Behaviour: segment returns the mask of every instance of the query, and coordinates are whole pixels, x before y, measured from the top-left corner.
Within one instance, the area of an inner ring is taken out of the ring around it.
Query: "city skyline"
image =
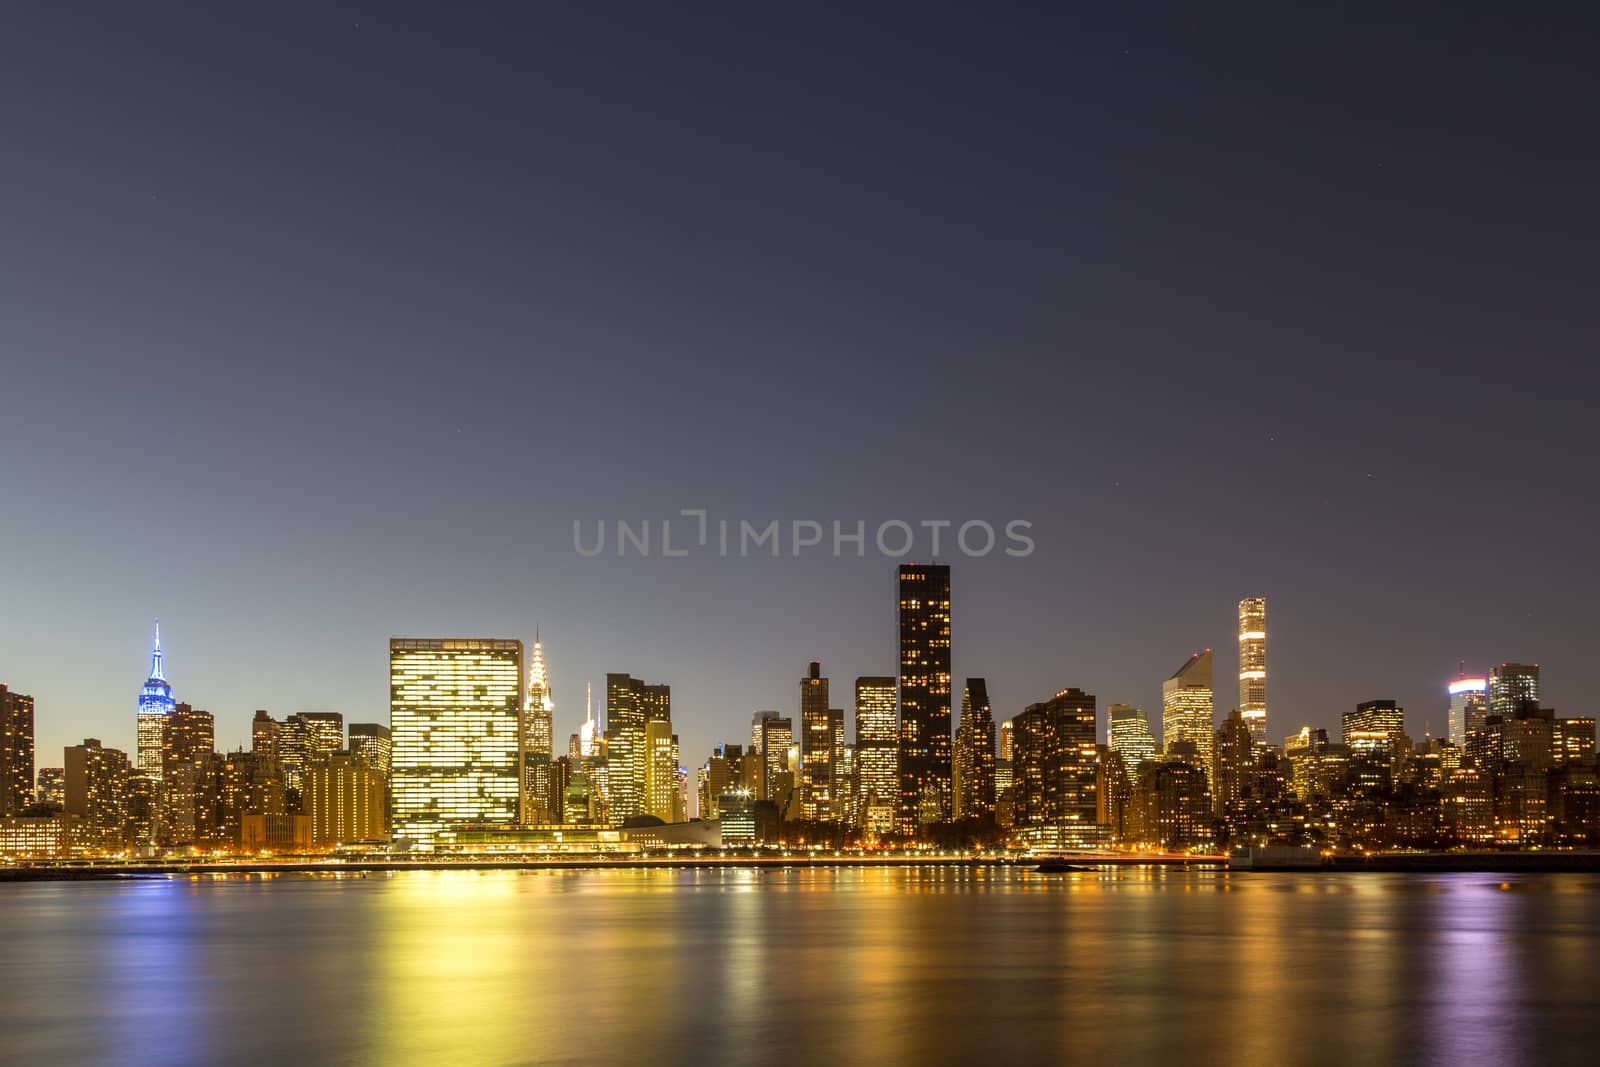
[[[138,696],[135,711],[150,705],[151,683],[158,679],[166,687],[159,695],[167,702],[199,707],[212,717],[214,724],[216,751],[221,752],[250,747],[253,741],[249,720],[233,723],[212,711],[202,697],[199,704],[191,700],[178,700],[165,674],[164,662],[166,653],[161,644],[159,621],[155,621],[156,633],[153,647],[149,654],[152,676]],[[1419,740],[1425,735],[1415,731],[1413,723],[1419,721],[1434,726],[1426,736],[1450,738],[1450,706],[1455,703],[1461,677],[1452,676],[1441,681],[1438,688],[1438,709],[1418,709],[1397,698],[1393,702],[1402,709],[1404,729]],[[1304,719],[1290,723],[1281,719],[1281,708],[1269,727],[1264,743],[1277,746],[1303,727],[1320,728],[1336,734],[1353,706],[1364,702],[1394,699],[1369,695],[1353,698],[1340,707],[1333,708],[1327,722]],[[700,750],[709,753],[725,742],[740,736],[740,727],[710,724],[700,730],[712,738],[708,744],[694,748],[680,744],[680,762],[691,774],[704,758]],[[360,722],[389,724],[389,708],[386,701],[380,710],[369,717],[325,710],[284,711],[280,709],[268,709],[271,713],[296,718],[303,716],[310,718],[332,715],[352,724]],[[1535,680],[1534,692],[1549,706],[1564,714],[1593,714],[1582,708],[1565,708],[1551,703],[1541,690],[1540,664],[1527,666],[1514,661],[1503,661],[1483,670],[1483,675],[1488,676],[1497,670],[1506,669],[1516,672],[1531,671]],[[99,734],[79,732],[76,740],[63,744],[62,749],[78,743],[85,737],[93,737],[111,747],[127,750],[136,768],[138,759],[137,726],[128,732],[128,743],[124,744],[122,735],[113,730]],[[578,733],[584,721],[584,716],[573,709],[571,721],[557,716],[550,733],[553,757],[561,755],[565,749],[565,740],[569,735]],[[1237,706],[1216,698],[1215,667],[1209,673],[1212,689],[1212,728],[1213,732],[1227,720],[1229,712]],[[528,676],[544,678],[546,669],[542,645],[536,632],[535,639],[529,646]],[[56,766],[45,756],[57,750],[45,747],[44,730],[46,723],[39,721],[39,713],[35,712],[37,767]],[[1158,696],[1150,702],[1149,721],[1156,737],[1160,739],[1166,731],[1166,719],[1161,713],[1163,702],[1157,683]],[[1111,719],[1109,707],[1126,703],[1114,696],[1102,699],[1099,727],[1100,742],[1108,742]],[[801,705],[790,707],[782,700],[774,700],[779,714],[794,721],[797,745],[800,737]],[[845,735],[851,744],[857,743],[857,708],[853,700],[845,716]],[[995,718],[997,723],[1007,722],[1023,711],[1023,706],[1014,709],[996,705]],[[953,743],[959,718],[959,696],[949,695]],[[957,629],[960,611],[952,609],[951,629]],[[1210,648],[1194,654],[1193,659],[1203,655],[1214,661],[1215,656]],[[530,686],[523,684],[521,693],[525,712]],[[26,694],[37,701],[37,695],[13,684],[12,691]],[[69,734],[74,733],[69,724],[62,723],[57,726]],[[1047,690],[1028,703],[1033,703],[1056,690]],[[679,729],[678,720],[674,719],[673,734],[675,741]],[[599,722],[604,725],[604,704],[602,700]],[[662,685],[669,687],[674,684],[671,679],[664,679]],[[236,734],[239,739],[233,744],[228,740]],[[1187,661],[1180,673],[1191,666]],[[156,771],[159,776],[159,749]],[[1284,727],[1280,737],[1279,725]]]

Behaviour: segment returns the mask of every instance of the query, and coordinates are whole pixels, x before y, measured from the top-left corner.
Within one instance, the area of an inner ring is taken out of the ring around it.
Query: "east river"
[[[0,1001],[0,1064],[776,1064],[1144,1064],[1593,1063],[1600,1045],[1600,875],[1253,873],[1139,868],[1047,874],[1011,868],[916,867],[748,870],[419,871],[371,874],[162,877],[126,881],[0,884],[0,952],[7,989]]]

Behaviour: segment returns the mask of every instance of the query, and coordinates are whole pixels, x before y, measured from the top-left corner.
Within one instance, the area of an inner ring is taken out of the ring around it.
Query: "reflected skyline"
[[[13,1062],[480,1062],[937,1062],[977,1056],[994,1062],[1162,1060],[1196,1055],[1247,1062],[1363,1062],[1411,1058],[1419,1036],[1441,1061],[1570,1058],[1589,1011],[1586,965],[1600,945],[1600,878],[1589,876],[1236,875],[1139,869],[1046,876],[1006,869],[918,868],[762,871],[410,872],[385,876],[262,876],[6,886],[0,933],[16,973],[29,977],[0,1007],[0,1047]],[[148,1026],[150,1005],[162,1006],[159,1032]]]

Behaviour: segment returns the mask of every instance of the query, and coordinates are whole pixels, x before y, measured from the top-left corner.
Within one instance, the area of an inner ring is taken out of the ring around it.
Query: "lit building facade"
[[[936,564],[908,564],[899,566],[897,588],[900,665],[899,684],[899,787],[897,829],[902,833],[915,835],[927,823],[949,820],[951,813],[952,787],[951,742],[951,597],[950,567]]]
[[[996,728],[984,678],[967,678],[965,685],[953,756],[953,812],[955,819],[994,817],[996,804],[995,769]]]
[[[792,719],[787,717],[774,717],[762,720],[762,753],[764,788],[762,799],[774,801],[783,811],[796,785],[795,770],[790,758],[798,753],[794,740]]]
[[[652,719],[645,723],[645,742],[647,755],[645,796],[646,800],[645,814],[652,815],[667,823],[678,821],[680,810],[678,774],[678,745],[670,720]]]
[[[138,704],[135,766],[139,772],[159,782],[163,778],[164,756],[164,731],[167,716],[171,714],[176,703],[169,683],[165,677],[159,624],[157,620],[155,627],[150,673],[140,693]]]
[[[1482,730],[1487,713],[1487,700],[1488,680],[1481,677],[1467,677],[1463,669],[1462,675],[1448,683],[1448,737],[1452,744],[1465,747],[1469,733]]]
[[[214,754],[215,738],[214,717],[208,712],[179,701],[166,717],[162,744],[162,794],[165,807],[165,837],[176,844],[201,844],[207,829],[207,816],[214,807],[206,804],[207,759]]]
[[[856,785],[863,828],[874,835],[894,831],[899,788],[896,678],[884,676],[861,676],[855,682]]]
[[[522,643],[517,640],[463,638],[443,639],[394,638],[390,641],[392,764],[391,788],[394,835],[427,846],[450,842],[457,826],[511,826],[517,822],[520,791],[522,688]]]
[[[1491,669],[1488,681],[1489,713],[1509,719],[1526,705],[1538,705],[1540,698],[1539,690],[1540,668],[1538,664],[1503,663]]]
[[[130,768],[126,754],[119,750],[105,748],[97,738],[64,749],[64,805],[66,814],[78,818],[83,848],[92,853],[119,851],[124,846],[124,799]]]
[[[1157,745],[1150,725],[1148,713],[1142,709],[1121,703],[1108,706],[1108,748],[1120,756],[1130,781],[1136,781],[1143,766],[1155,757]]]
[[[374,769],[387,780],[391,772],[392,746],[392,733],[390,727],[379,723],[350,723],[349,728],[349,752],[352,757]]]
[[[12,692],[5,684],[0,684],[0,816],[21,816],[34,800],[35,758],[34,703],[32,696]]]
[[[64,767],[39,767],[37,774],[36,803],[58,808],[64,804]]]
[[[1168,679],[1163,684],[1163,745],[1170,753],[1175,743],[1193,744],[1196,761],[1209,780],[1214,744],[1213,661],[1212,651],[1208,649],[1195,654]]]
[[[302,811],[310,819],[311,845],[329,847],[339,844],[376,841],[384,837],[384,777],[365,761],[349,753],[334,753],[313,760],[305,770],[302,792]]]
[[[1012,815],[1015,832],[1025,843],[1053,847],[1089,847],[1100,843],[1103,835],[1098,823],[1097,785],[1099,776],[1095,696],[1070,687],[1046,701],[1030,705],[1014,719],[1013,786]]]
[[[1267,732],[1266,598],[1262,597],[1241,599],[1238,606],[1239,632],[1239,710],[1249,729],[1252,739],[1258,744],[1266,744]]]
[[[1374,700],[1358,704],[1354,710],[1344,712],[1342,718],[1343,742],[1354,749],[1397,742],[1404,732],[1404,710],[1394,700]]]
[[[1224,721],[1215,735],[1212,772],[1210,778],[1213,802],[1217,815],[1223,816],[1235,810],[1243,798],[1255,764],[1253,753],[1255,745],[1250,720],[1245,718],[1242,709],[1235,709]]]
[[[607,803],[610,820],[615,826],[648,811],[647,780],[649,769],[649,754],[645,725],[652,720],[670,720],[670,686],[650,685],[623,673],[609,673],[607,677],[605,738],[607,749],[606,773]]]
[[[537,630],[528,671],[526,703],[523,715],[523,797],[522,820],[525,825],[540,825],[559,821],[559,809],[554,805],[551,775],[554,739],[553,717],[554,707],[550,680]]]
[[[829,707],[829,679],[820,675],[820,663],[813,661],[808,664],[807,675],[800,680],[800,740],[802,809],[804,818],[810,820],[830,820],[833,816],[833,799],[832,795],[835,747]]]

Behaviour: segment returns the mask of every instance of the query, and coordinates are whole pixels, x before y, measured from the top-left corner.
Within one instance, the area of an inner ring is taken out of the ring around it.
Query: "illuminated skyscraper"
[[[1013,807],[1015,827],[1023,837],[1034,844],[1055,847],[1080,847],[1096,845],[1102,836],[1097,820],[1098,756],[1095,697],[1076,688],[1064,689],[1047,701],[1030,705],[1015,718]]]
[[[645,814],[656,816],[666,822],[676,821],[678,780],[677,740],[672,731],[671,721],[663,719],[651,719],[645,723],[645,733],[647,757],[645,790],[646,804]]]
[[[1212,680],[1213,657],[1210,648],[1196,653],[1163,684],[1163,746],[1170,751],[1175,742],[1187,742],[1194,746],[1196,761],[1208,778],[1211,771],[1214,742],[1214,714]]]
[[[164,721],[161,775],[166,834],[175,843],[200,843],[208,831],[210,816],[215,812],[215,805],[207,803],[207,760],[215,753],[215,719],[209,712],[177,702]]]
[[[369,766],[387,780],[391,773],[392,735],[389,727],[378,723],[351,723],[349,727],[349,751],[352,758]]]
[[[314,758],[346,749],[342,712],[301,712],[289,717],[300,722],[305,726],[307,742],[307,759]]]
[[[1242,799],[1254,765],[1253,751],[1254,743],[1249,720],[1244,719],[1243,711],[1235,709],[1224,721],[1220,728],[1216,731],[1211,776],[1212,796],[1216,814],[1224,816],[1235,812]]]
[[[953,812],[955,819],[994,816],[996,801],[995,778],[995,755],[996,729],[984,678],[967,678],[953,752]]]
[[[522,698],[522,644],[518,640],[393,638],[391,644],[392,816],[395,836],[428,845],[450,840],[457,826],[513,826],[518,819]]]
[[[1264,597],[1242,599],[1239,603],[1239,710],[1249,728],[1252,740],[1259,745],[1266,744],[1267,688],[1266,645],[1266,602]]]
[[[808,664],[807,675],[800,680],[801,768],[802,810],[807,820],[827,820],[832,818],[832,785],[834,754],[834,741],[829,711],[829,680],[820,675],[820,663],[813,661]]]
[[[1130,781],[1137,781],[1143,765],[1153,760],[1156,752],[1156,741],[1150,726],[1148,712],[1127,704],[1113,704],[1108,707],[1108,748],[1121,756]]]
[[[1488,682],[1488,694],[1489,714],[1501,716],[1506,719],[1512,718],[1527,704],[1538,705],[1540,668],[1538,664],[1503,663],[1492,669]]]
[[[605,734],[607,749],[606,777],[610,820],[615,826],[648,811],[648,778],[650,761],[646,733],[647,723],[656,720],[670,721],[670,686],[650,685],[625,673],[607,673]]]
[[[750,749],[756,752],[762,752],[762,736],[764,720],[781,717],[781,712],[774,710],[761,710],[754,712],[752,719],[752,727]]]
[[[1000,724],[998,729],[999,759],[1009,763],[1013,757],[1014,724],[1010,719]]]
[[[1480,677],[1467,677],[1463,665],[1460,675],[1448,684],[1448,737],[1452,744],[1464,747],[1469,733],[1481,730],[1487,713],[1487,679]]]
[[[296,790],[302,787],[304,768],[318,757],[342,750],[345,745],[342,713],[333,712],[302,712],[288,716],[279,729],[277,741],[277,759],[289,787]]]
[[[198,762],[215,751],[215,722],[211,713],[179,702],[167,718],[163,741],[162,762],[163,775],[170,773],[177,765]]]
[[[260,759],[275,764],[279,762],[283,724],[274,719],[266,709],[257,709],[252,723],[252,752]]]
[[[67,746],[64,751],[64,805],[66,813],[81,818],[84,845],[92,852],[112,852],[120,849],[124,842],[124,801],[130,769],[126,755],[122,751],[104,748],[99,740],[91,738],[76,746]]]
[[[951,590],[949,566],[934,564],[909,564],[899,566],[897,584],[900,662],[899,689],[900,705],[898,831],[915,835],[927,823],[950,820],[952,789],[951,741]]]
[[[899,786],[896,678],[865,675],[855,680],[856,773],[864,828],[872,833],[880,834],[894,831]]]
[[[0,816],[19,816],[34,800],[35,755],[34,702],[32,697],[10,691],[6,685],[0,683]]]
[[[136,758],[136,770],[156,781],[161,781],[163,773],[163,734],[166,718],[176,706],[170,685],[164,676],[163,659],[159,625],[156,621],[150,673],[141,691],[138,704]]]
[[[536,628],[536,636],[529,668],[526,702],[523,718],[523,822],[530,825],[560,821],[559,814],[553,808],[550,776],[553,756],[553,703],[548,674]]]
[[[1375,700],[1361,703],[1352,711],[1344,712],[1342,718],[1342,741],[1353,749],[1386,747],[1398,741],[1404,730],[1404,711],[1394,700]]]
[[[761,749],[763,754],[764,776],[763,799],[771,800],[779,804],[781,810],[788,800],[795,783],[790,762],[790,749],[794,747],[792,719],[785,717],[775,717],[762,720],[762,738]]]

